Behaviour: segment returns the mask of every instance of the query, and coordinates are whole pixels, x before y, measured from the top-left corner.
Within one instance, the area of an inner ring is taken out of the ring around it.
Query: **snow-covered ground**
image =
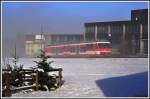
[[[27,93],[21,92],[12,95],[12,97],[94,97],[121,96],[134,96],[143,95],[147,94],[147,87],[148,80],[147,76],[148,66],[148,59],[146,58],[64,58],[51,58],[53,59],[49,59],[49,61],[52,60],[55,62],[51,64],[54,67],[62,67],[63,69],[63,80],[65,81],[61,88],[60,88],[55,91],[36,91]],[[28,58],[22,58],[18,61],[22,64],[24,64],[24,68],[28,68],[34,65],[37,65],[32,61],[38,60],[40,59]]]

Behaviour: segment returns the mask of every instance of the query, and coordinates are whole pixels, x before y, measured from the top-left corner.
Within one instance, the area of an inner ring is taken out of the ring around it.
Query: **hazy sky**
[[[121,3],[113,2],[93,2],[95,3],[89,2],[75,2],[43,2],[45,3],[39,2],[3,2],[2,5],[2,22],[3,29],[2,34],[3,32],[3,37],[14,37],[16,33],[17,34],[23,33],[25,34],[36,33],[40,33],[41,29],[41,25],[43,25],[43,29],[46,34],[63,33],[73,34],[76,33],[80,33],[80,34],[84,32],[84,23],[87,22],[105,21],[124,20],[130,20],[130,11],[136,9],[140,9],[149,8],[146,6],[148,6],[146,2],[119,2]]]

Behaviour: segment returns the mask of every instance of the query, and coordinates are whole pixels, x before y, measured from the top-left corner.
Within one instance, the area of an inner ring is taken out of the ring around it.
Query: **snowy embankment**
[[[94,97],[121,96],[143,96],[147,95],[147,86],[148,80],[147,76],[148,66],[148,59],[146,58],[72,58],[74,59],[68,58],[65,59],[61,58],[51,58],[53,59],[49,59],[49,61],[51,60],[55,61],[52,65],[52,66],[57,67],[62,67],[63,69],[63,78],[64,82],[63,86],[55,91],[37,91],[25,93],[24,92],[20,92],[12,95],[12,97]],[[28,68],[37,65],[32,61],[39,60],[37,59],[30,59],[22,58],[18,61],[22,64],[24,64],[24,68]]]

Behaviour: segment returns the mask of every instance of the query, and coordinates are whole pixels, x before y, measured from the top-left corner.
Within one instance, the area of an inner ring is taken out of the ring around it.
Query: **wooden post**
[[[38,70],[36,70],[36,92],[39,88],[38,87]]]
[[[59,86],[58,86],[59,88],[62,84],[62,68],[59,68]]]
[[[23,74],[24,78],[23,80],[24,82],[26,78],[25,75],[26,77],[25,70],[23,70],[24,76]]]
[[[21,77],[22,81],[22,86],[24,86],[24,83],[23,83],[25,80],[25,70],[23,69],[21,73],[22,79]]]
[[[4,96],[6,97],[10,97],[11,96],[10,83],[10,78],[11,80],[10,75],[9,73],[6,73],[6,79],[7,77],[6,84],[6,89],[4,91]]]

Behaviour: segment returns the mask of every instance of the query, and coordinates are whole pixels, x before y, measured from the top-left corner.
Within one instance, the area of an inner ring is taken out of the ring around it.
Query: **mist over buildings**
[[[59,3],[54,2],[44,3],[15,2],[3,2],[2,5],[2,30],[3,28],[2,35],[2,51],[3,57],[8,57],[12,56],[14,52],[14,47],[16,43],[17,47],[17,55],[22,58],[25,54],[25,49],[24,45],[25,35],[28,34],[40,34],[41,32],[41,26],[43,26],[43,30],[44,34],[83,34],[85,30],[84,29],[84,23],[89,22],[103,21],[124,20],[129,20],[130,18],[130,11],[134,9],[140,9],[147,8],[147,3],[141,2],[129,2],[111,3],[113,2],[107,3],[100,2],[92,3],[79,3],[81,2],[75,3],[65,3],[57,2]]]

